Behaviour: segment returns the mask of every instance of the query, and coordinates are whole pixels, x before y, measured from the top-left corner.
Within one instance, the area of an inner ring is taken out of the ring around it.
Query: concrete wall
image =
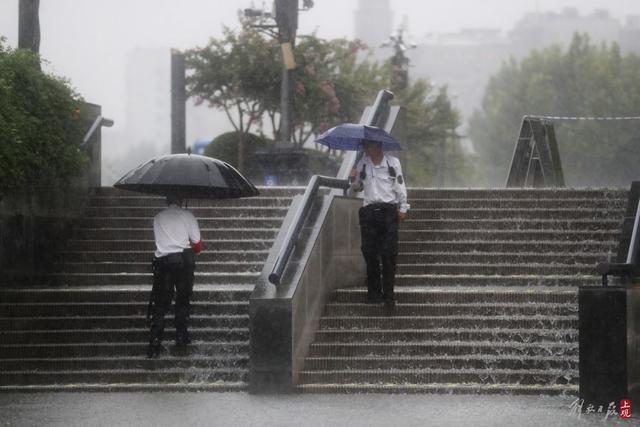
[[[84,149],[89,160],[87,169],[66,188],[57,194],[55,200],[40,201],[35,197],[6,197],[0,201],[0,287],[31,286],[41,284],[51,284],[52,278],[51,273],[67,240],[70,236],[75,220],[83,213],[92,189],[100,186],[101,154],[101,129],[98,128]],[[96,117],[102,113],[99,105],[85,103],[81,112],[82,119],[88,130]]]
[[[366,270],[360,247],[360,232],[358,218],[358,210],[362,205],[362,200],[340,197],[325,196],[329,207],[312,246],[302,262],[297,266],[301,271],[292,302],[293,362],[293,382],[297,384],[297,373],[301,370],[310,345],[314,340],[327,296],[332,289],[362,285]]]
[[[281,245],[287,227],[292,226],[291,221],[300,199],[295,199],[276,240],[250,302],[250,391],[255,392],[292,392],[297,379],[297,374],[301,369],[310,344],[314,339],[326,298],[330,291],[336,288],[362,285],[365,275],[365,267],[360,250],[360,234],[358,222],[358,210],[362,204],[362,200],[329,195],[319,197],[316,202],[281,281],[277,288],[265,280],[273,267],[278,249]]]

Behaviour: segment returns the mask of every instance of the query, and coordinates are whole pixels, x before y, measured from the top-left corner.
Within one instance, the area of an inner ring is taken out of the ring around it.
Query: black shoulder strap
[[[386,164],[387,162],[389,176],[392,178],[396,178],[397,174],[395,168],[391,166],[390,165],[387,159]]]

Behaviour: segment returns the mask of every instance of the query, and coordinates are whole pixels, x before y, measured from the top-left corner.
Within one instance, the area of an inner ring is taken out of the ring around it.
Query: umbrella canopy
[[[362,149],[363,145],[363,141],[368,140],[382,143],[382,148],[384,151],[397,150],[401,149],[399,142],[388,133],[381,128],[359,124],[352,124],[348,123],[339,125],[330,129],[321,135],[316,141],[333,149],[356,151]]]
[[[185,199],[222,199],[257,196],[259,192],[252,183],[238,172],[235,168],[224,162],[210,157],[188,154],[174,154],[157,157],[144,163],[126,174],[114,184],[116,188],[159,195],[175,194]]]

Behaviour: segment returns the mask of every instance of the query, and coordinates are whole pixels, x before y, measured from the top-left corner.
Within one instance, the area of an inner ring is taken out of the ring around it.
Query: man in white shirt
[[[410,206],[407,202],[407,193],[400,163],[397,158],[383,152],[381,143],[372,141],[363,141],[365,154],[352,171],[350,177],[352,191],[364,191],[364,203],[359,212],[363,254],[367,267],[367,280],[368,290],[366,303],[376,304],[381,302],[390,307],[395,306],[394,286],[398,240],[398,223],[406,218]]]
[[[153,224],[156,248],[153,264],[154,280],[150,304],[151,324],[151,336],[147,356],[150,358],[159,356],[164,328],[164,319],[166,312],[170,309],[175,287],[175,312],[176,344],[179,350],[184,350],[190,341],[188,333],[188,323],[190,307],[190,299],[193,287],[195,266],[195,255],[202,250],[202,243],[198,224],[192,213],[181,208],[182,200],[174,195],[168,195],[167,200],[168,207],[155,215]]]

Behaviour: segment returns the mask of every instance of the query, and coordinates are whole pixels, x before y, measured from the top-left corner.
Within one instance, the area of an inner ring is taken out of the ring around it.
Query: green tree
[[[40,59],[38,55],[27,49],[19,49],[15,50],[5,47],[0,39],[0,199],[7,196],[38,196],[47,204],[55,203],[54,196],[61,193],[73,177],[81,174],[86,158],[79,149],[83,128],[79,115],[80,98],[64,80],[41,72],[39,67]]]
[[[222,39],[211,39],[206,47],[189,50],[186,55],[186,64],[190,73],[187,77],[187,87],[189,96],[194,97],[197,104],[205,102],[211,107],[225,112],[231,124],[238,133],[238,160],[236,164],[240,170],[245,170],[244,161],[245,157],[244,148],[245,136],[251,132],[254,127],[261,128],[264,114],[269,110],[274,110],[279,101],[280,79],[279,45],[273,40],[268,39],[245,24],[239,34],[225,26]]]
[[[470,122],[470,135],[478,154],[487,183],[494,185],[504,185],[523,115],[572,116],[637,116],[640,103],[640,57],[630,54],[623,57],[617,45],[592,45],[586,35],[576,35],[567,50],[556,46],[533,52],[519,63],[512,59],[489,81],[480,110],[475,112]],[[561,159],[565,173],[565,180],[568,185],[628,185],[630,180],[640,178],[637,165],[640,161],[640,123],[636,121],[558,121],[555,125]]]
[[[225,27],[222,39],[211,39],[207,46],[190,50],[187,54],[187,65],[190,71],[187,81],[189,95],[195,98],[197,103],[207,102],[212,108],[223,110],[237,132],[248,134],[255,129],[262,132],[263,120],[267,119],[273,132],[273,139],[278,140],[279,128],[281,61],[280,47],[275,40],[267,38],[244,22],[239,33]],[[291,76],[295,93],[293,124],[293,148],[300,148],[310,135],[316,135],[338,122],[357,120],[365,103],[375,91],[383,77],[378,65],[365,61],[358,61],[358,54],[366,48],[362,43],[340,39],[327,41],[313,35],[301,37],[296,46],[295,55],[298,66]]]
[[[240,159],[248,158],[243,142],[254,128],[261,134],[263,122],[268,120],[273,130],[273,140],[278,140],[278,119],[280,104],[281,52],[278,44],[244,23],[239,33],[226,28],[222,39],[211,39],[207,46],[189,51],[186,58],[190,73],[187,81],[189,94],[199,102],[207,102],[211,107],[225,111],[238,134],[238,162],[232,162],[240,168]],[[381,65],[368,60],[366,44],[343,39],[325,40],[312,35],[299,37],[295,51],[297,67],[291,75],[295,94],[293,121],[293,148],[300,149],[305,141],[340,123],[358,121],[364,108],[381,88],[391,87],[392,69],[390,62]],[[463,184],[469,169],[456,130],[459,124],[459,113],[452,108],[446,89],[436,89],[426,81],[417,81],[397,95],[396,99],[406,110],[404,130],[408,138],[404,157],[409,161],[411,174],[415,179],[410,185],[435,185],[438,156],[436,149],[445,144],[446,184]]]
[[[400,121],[399,137],[404,146],[399,154],[405,167],[410,186],[434,186],[440,184],[446,186],[460,186],[468,183],[473,173],[470,157],[460,145],[460,136],[457,131],[460,124],[460,115],[451,104],[446,87],[435,88],[429,81],[421,79],[410,83],[406,89],[399,93],[397,103],[404,108],[404,116]],[[438,182],[438,171],[442,171],[441,182]]]
[[[238,156],[238,141],[241,136],[239,131],[234,131],[221,134],[212,140],[205,149],[204,155],[222,160],[235,166]],[[256,151],[267,147],[269,142],[267,139],[254,134],[245,134],[244,139],[245,143],[246,169],[248,173],[253,178],[257,177],[251,174],[257,171],[254,156]]]
[[[293,131],[294,147],[300,147],[311,136],[316,136],[338,123],[358,121],[365,105],[371,101],[371,96],[383,87],[388,78],[384,69],[377,64],[360,58],[366,54],[367,46],[360,42],[343,39],[325,40],[312,35],[302,37],[296,47],[296,61],[298,66],[293,75],[293,82],[296,94],[294,104]],[[269,114],[276,114],[276,109]]]

